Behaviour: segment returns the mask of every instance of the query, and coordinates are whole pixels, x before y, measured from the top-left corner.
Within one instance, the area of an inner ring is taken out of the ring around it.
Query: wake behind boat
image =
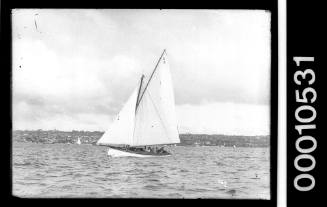
[[[110,127],[98,141],[96,145],[104,145],[109,146],[108,155],[114,157],[129,156],[140,157],[167,156],[171,154],[164,149],[164,145],[172,145],[180,142],[175,111],[175,105],[172,81],[167,60],[166,50],[164,50],[150,76],[146,76],[142,75],[139,85],[134,90],[134,91],[115,119],[113,123]]]

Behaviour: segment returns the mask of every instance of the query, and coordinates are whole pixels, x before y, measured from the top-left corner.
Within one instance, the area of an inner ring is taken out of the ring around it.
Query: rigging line
[[[148,93],[150,99],[159,117],[160,121],[161,121],[163,126],[164,126],[165,132],[170,141],[171,141],[171,140],[168,134],[166,127],[164,123],[165,123],[162,119],[157,108],[156,107],[156,106],[153,101],[151,97],[150,93]]]
[[[153,76],[159,64],[159,63],[161,60],[163,56],[166,51],[165,48],[159,59],[150,77],[148,81],[146,86],[145,87],[141,96],[139,102],[141,101],[144,94]]]

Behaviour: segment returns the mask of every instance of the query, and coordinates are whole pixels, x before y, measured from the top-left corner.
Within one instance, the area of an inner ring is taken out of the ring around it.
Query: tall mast
[[[159,59],[152,73],[151,74],[151,75],[146,85],[140,98],[138,102],[139,103],[141,101],[144,94],[153,76],[157,68],[159,63],[161,60],[163,56],[166,51],[166,50],[165,48]]]
[[[137,97],[136,101],[135,114],[137,109],[137,108],[139,104],[139,97],[142,85],[144,76],[143,73],[140,81],[140,84]]]

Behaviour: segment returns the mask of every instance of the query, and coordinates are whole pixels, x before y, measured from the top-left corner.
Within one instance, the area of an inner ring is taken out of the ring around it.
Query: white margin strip
[[[287,106],[286,91],[286,71],[287,73],[286,66],[287,55],[286,38],[287,31],[286,16],[286,0],[278,0],[278,69],[279,67],[278,76],[278,143],[277,176],[277,207],[287,207],[287,195],[286,197],[287,183],[286,177],[287,167],[286,159],[287,153],[287,145],[286,122],[286,110]]]

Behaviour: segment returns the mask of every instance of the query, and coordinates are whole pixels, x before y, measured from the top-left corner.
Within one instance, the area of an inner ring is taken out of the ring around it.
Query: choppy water
[[[171,147],[172,156],[168,157],[142,158],[108,158],[107,153],[107,148],[102,146],[84,145],[52,144],[20,143],[13,143],[13,155],[12,159],[13,175],[13,194],[20,197],[116,197],[129,198],[133,197],[152,198],[243,198],[270,199],[270,181],[269,148],[237,148],[212,146],[200,147]]]

